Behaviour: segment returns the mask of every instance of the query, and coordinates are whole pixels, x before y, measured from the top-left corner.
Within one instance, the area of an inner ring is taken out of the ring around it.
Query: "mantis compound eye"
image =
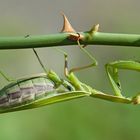
[[[70,92],[71,91],[74,89],[72,87],[68,85],[67,88]]]

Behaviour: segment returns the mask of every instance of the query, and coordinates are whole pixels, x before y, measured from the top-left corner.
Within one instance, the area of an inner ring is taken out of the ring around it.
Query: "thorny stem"
[[[77,45],[77,41],[70,39],[72,33],[73,34],[77,35],[77,33],[81,35],[83,37],[80,39],[80,43],[83,45],[106,45],[127,46],[131,46],[140,47],[140,34],[126,34],[108,33],[98,32],[99,26],[99,24],[96,25],[91,28],[91,30],[83,32],[77,32],[72,26],[66,16],[62,13],[63,18],[64,22],[63,23],[63,27],[60,33],[55,34],[43,35],[38,35],[34,36],[30,35],[21,36],[13,37],[0,37],[0,49],[21,49],[26,48],[24,49],[46,47],[58,46]]]
[[[70,35],[69,33],[56,33],[58,34],[43,35],[23,37],[25,36],[18,37],[20,36],[14,37],[0,37],[0,49],[21,49],[26,48],[24,49],[34,48],[49,47],[58,46],[77,45],[77,42],[72,40],[68,39]],[[89,32],[81,32],[79,33],[83,35],[83,39],[80,42],[81,44],[86,45],[112,45],[113,48],[113,45],[118,46],[123,46],[140,47],[140,35],[138,34],[125,34],[109,33],[97,32],[93,34],[89,34]]]

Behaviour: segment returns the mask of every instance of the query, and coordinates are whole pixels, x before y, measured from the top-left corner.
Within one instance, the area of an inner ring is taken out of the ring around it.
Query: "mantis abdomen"
[[[45,96],[49,93],[51,92],[55,92],[56,90],[54,86],[54,83],[45,77],[36,77],[38,78],[29,79],[31,80],[26,79],[22,80],[19,82],[17,82],[10,84],[2,89],[0,92],[1,92],[0,97],[0,107],[3,108],[7,107],[16,106],[20,104],[25,104],[33,101],[44,97]]]

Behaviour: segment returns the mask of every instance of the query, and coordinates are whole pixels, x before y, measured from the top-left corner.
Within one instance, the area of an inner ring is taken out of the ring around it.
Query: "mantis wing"
[[[34,101],[23,105],[19,105],[15,107],[11,107],[3,109],[0,109],[0,113],[5,113],[9,112],[18,111],[29,109],[31,109],[43,106],[50,104],[52,104],[58,102],[69,100],[82,97],[89,96],[90,94],[89,92],[79,91],[72,91],[72,92],[56,93],[52,94],[54,93],[49,93],[51,94],[45,97]]]

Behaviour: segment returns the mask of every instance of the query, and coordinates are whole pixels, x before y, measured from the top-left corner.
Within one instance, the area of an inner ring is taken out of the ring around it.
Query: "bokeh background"
[[[82,98],[64,102],[58,103],[36,109],[10,113],[0,115],[0,140],[78,140],[123,140],[125,139],[130,140],[139,140],[140,135],[139,131],[140,129],[140,106],[136,106],[114,103],[92,98]],[[61,11],[65,12],[74,27],[78,31],[85,31],[90,29],[94,24],[99,23],[100,25],[100,31],[104,32],[123,33],[140,33],[139,22],[140,24],[139,9],[140,1],[136,0],[105,0],[107,1],[99,0],[68,0],[0,0],[0,36],[24,36],[28,34],[33,35],[57,33],[62,29],[62,18],[60,14]],[[127,60],[140,60],[140,48],[116,46],[98,46],[92,45],[87,48],[95,57],[99,63],[98,67],[85,70],[76,73],[80,80],[95,88],[109,93],[113,93],[105,72],[104,65],[109,62],[122,59]],[[42,70],[31,49],[26,50],[0,50],[0,69],[12,77],[17,78],[42,72]],[[52,48],[42,48],[37,50],[47,68],[55,70],[64,79],[63,70],[63,55]],[[131,96],[140,91],[140,75],[138,72],[120,71],[123,93],[127,96]],[[91,61],[75,46],[68,46],[66,47],[62,47],[69,55],[69,63],[70,67],[79,66]],[[0,86],[3,87],[7,83],[1,76],[0,81]]]

